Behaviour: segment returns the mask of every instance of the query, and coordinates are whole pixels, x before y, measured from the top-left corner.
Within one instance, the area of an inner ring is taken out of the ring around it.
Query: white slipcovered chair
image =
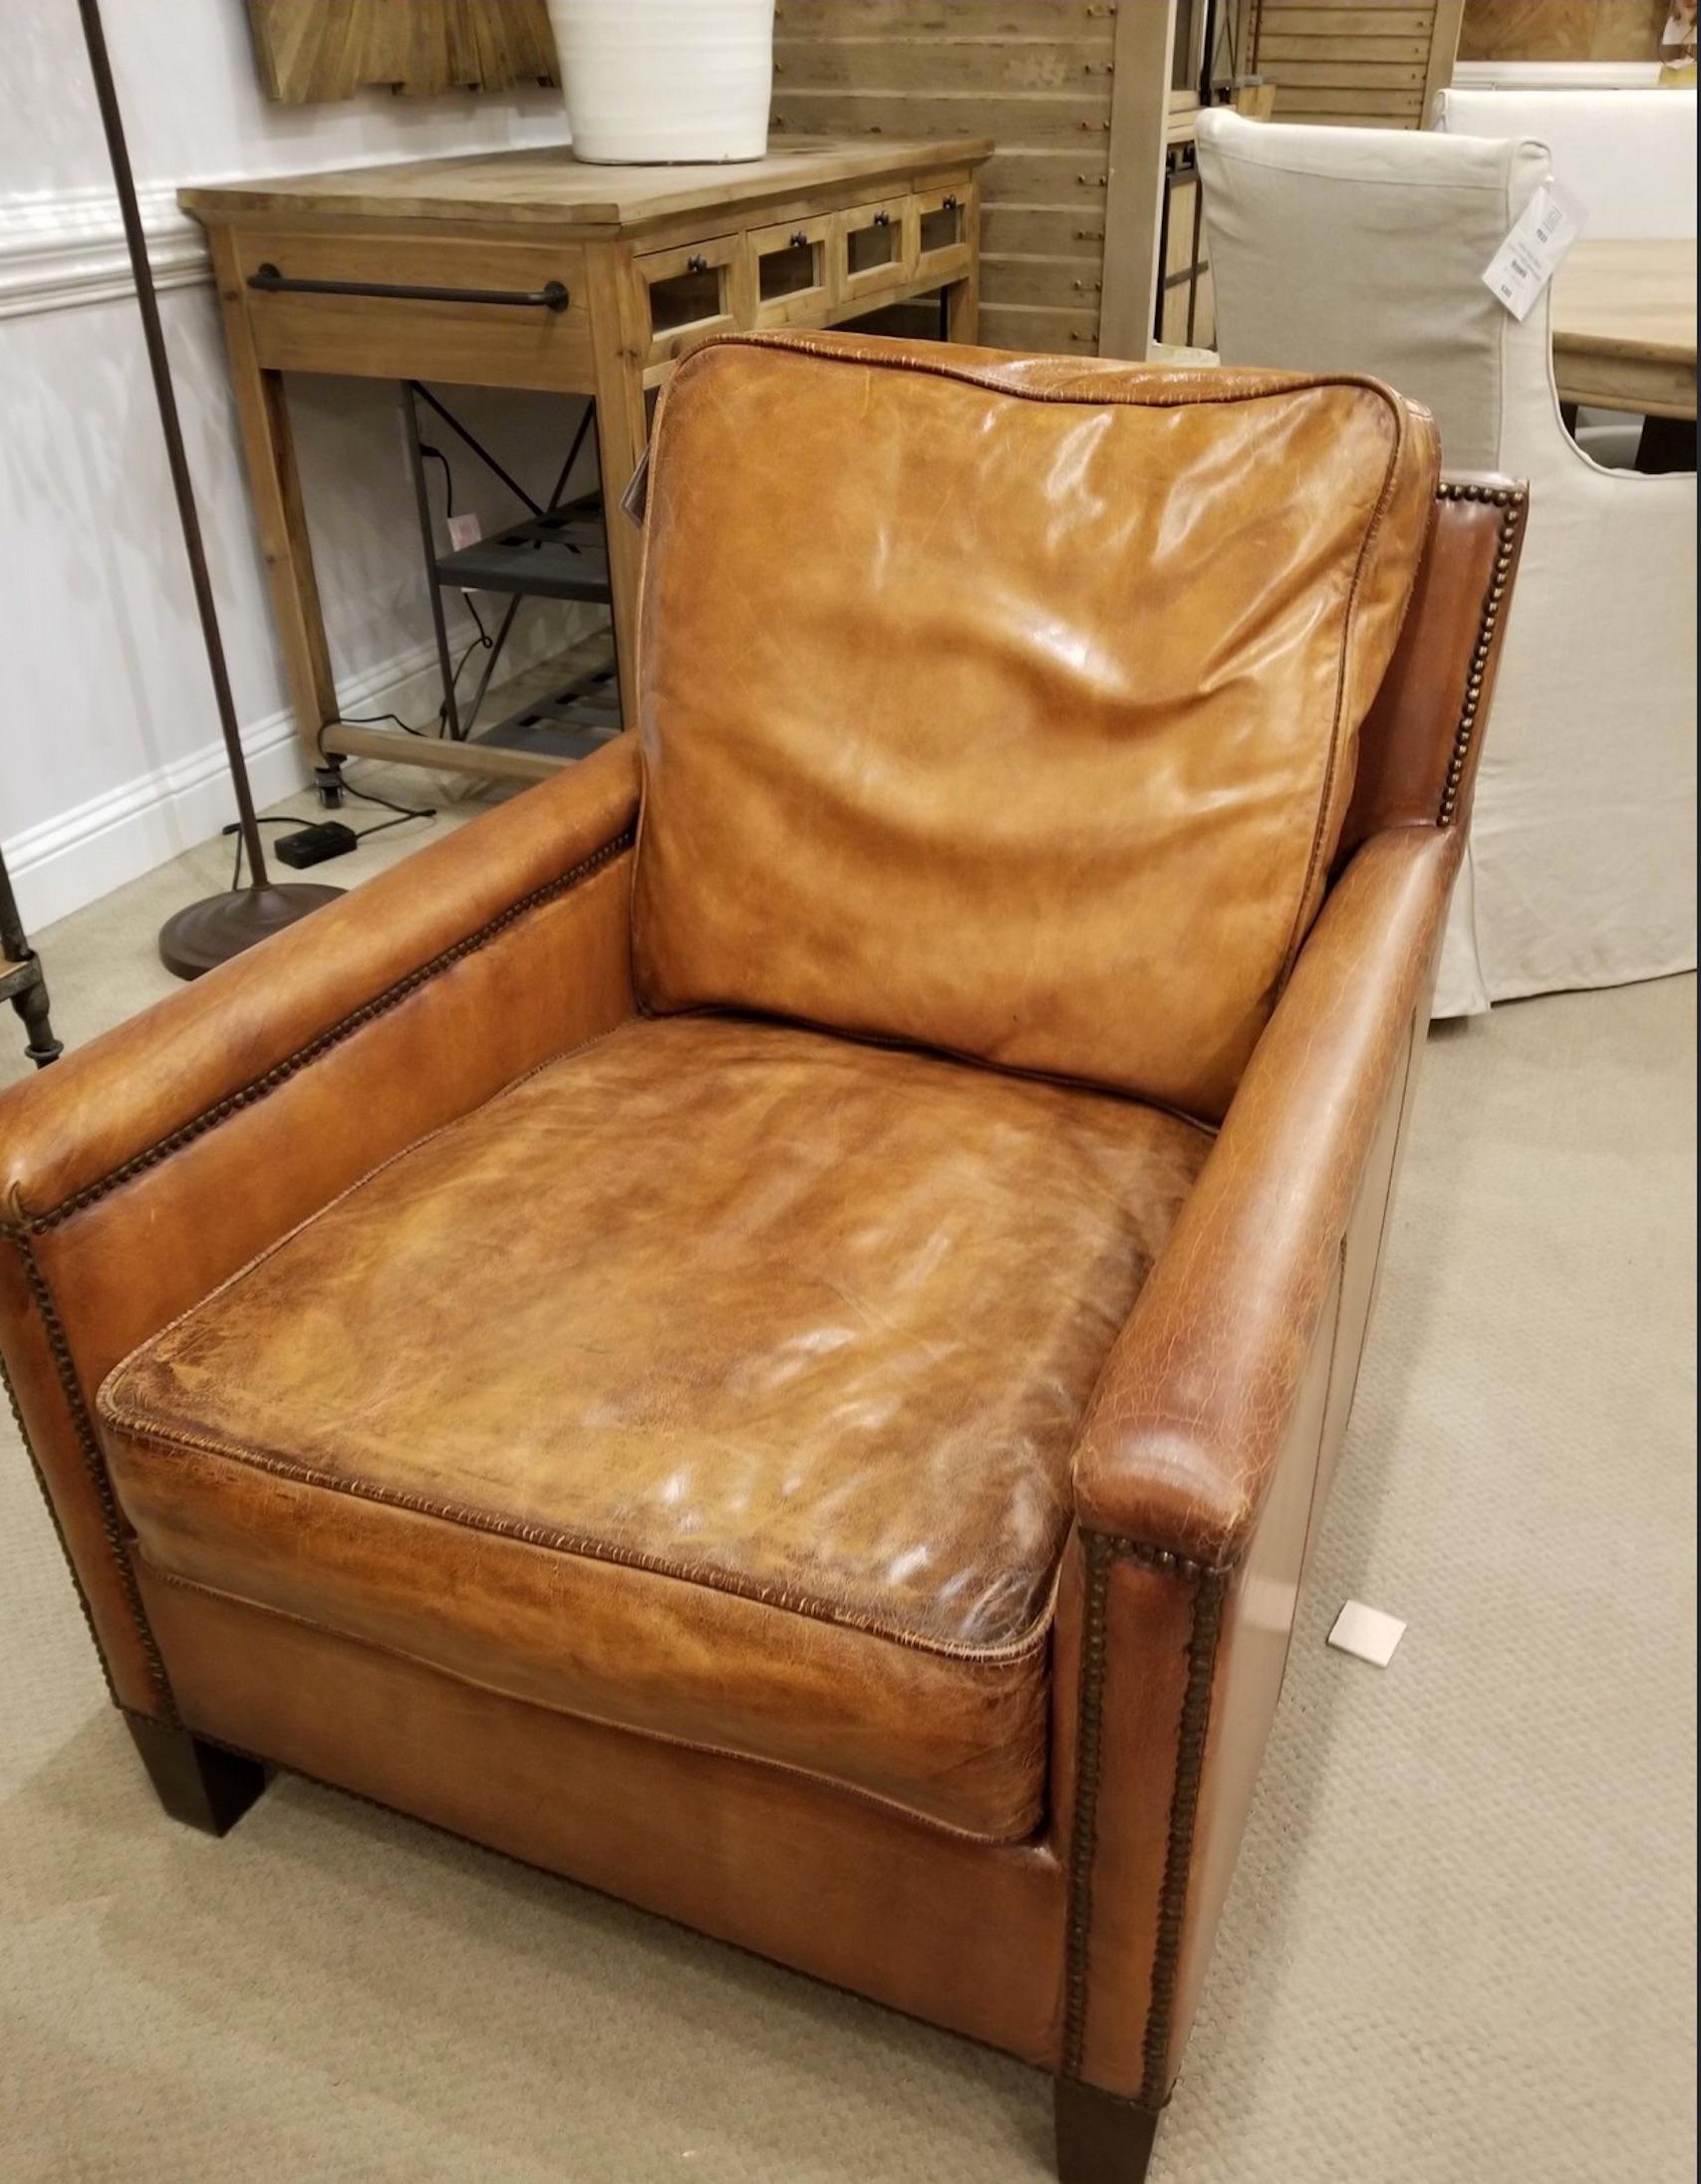
[[[1438,93],[1431,126],[1450,134],[1538,140],[1548,145],[1556,177],[1582,207],[1588,239],[1695,238],[1697,231],[1697,101],[1693,90],[1602,90],[1455,88]],[[1610,466],[1635,468],[1641,420],[1616,412],[1584,408],[1576,420],[1576,438],[1595,459]]]
[[[1549,147],[1555,176],[1584,208],[1586,235],[1592,239],[1695,238],[1697,231],[1697,100],[1691,90],[1522,90],[1454,87],[1437,94],[1432,127],[1454,135],[1537,140]]]
[[[1520,325],[1481,282],[1481,273],[1550,167],[1542,144],[1440,134],[1265,125],[1218,112],[1200,116],[1198,143],[1223,363],[1371,372],[1433,409],[1450,470],[1498,469],[1530,480],[1529,534],[1476,795],[1473,835],[1444,950],[1436,1013],[1456,1016],[1532,992],[1614,984],[1695,965],[1696,478],[1602,470],[1563,430],[1552,374],[1548,291]]]

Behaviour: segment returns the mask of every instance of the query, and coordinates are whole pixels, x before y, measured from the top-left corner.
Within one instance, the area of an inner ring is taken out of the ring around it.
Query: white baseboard
[[[44,928],[215,835],[235,813],[222,740],[217,738],[185,757],[133,779],[4,842],[4,854],[27,933],[36,941]],[[340,678],[339,692],[345,711],[427,711],[434,687],[435,655],[429,646],[391,659],[363,676]],[[309,772],[290,714],[282,709],[246,726],[242,732],[255,802],[261,808],[292,796],[309,784]]]

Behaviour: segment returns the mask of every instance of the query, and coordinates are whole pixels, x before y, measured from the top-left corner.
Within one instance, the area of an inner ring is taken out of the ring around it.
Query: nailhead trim
[[[106,1538],[163,1720],[175,1726],[179,1718],[163,1660],[148,1623],[130,1556],[124,1526],[84,1399],[65,1327],[30,1241],[190,1143],[233,1114],[255,1103],[368,1023],[385,1014],[442,970],[480,949],[522,917],[571,890],[633,846],[637,828],[630,824],[620,835],[407,974],[270,1069],[50,1210],[4,1228],[18,1246],[28,1288],[43,1328]],[[0,1367],[13,1413],[64,1550],[110,1691],[117,1696],[110,1664],[101,1645],[84,1586],[68,1546],[38,1459],[28,1437],[11,1382]]]
[[[629,825],[621,834],[564,873],[516,901],[482,927],[408,973],[271,1068],[46,1212],[27,1218],[27,1233],[41,1234],[179,1150],[233,1114],[255,1103],[373,1020],[385,1014],[440,972],[480,949],[528,913],[552,901],[597,872],[633,845],[637,829]]]
[[[44,1473],[28,1434],[10,1373],[0,1357],[0,1378],[14,1422],[67,1566],[86,1625],[113,1703],[119,1703],[117,1690],[108,1660],[97,1631],[89,1598],[70,1547]]]
[[[102,1526],[163,1719],[175,1724],[179,1719],[163,1660],[146,1618],[114,1493],[93,1429],[76,1370],[69,1340],[50,1288],[26,1236],[16,1238],[28,1287],[44,1331],[91,1489],[99,1507]],[[32,1463],[40,1480],[41,1468],[32,1449]],[[111,1685],[111,1669],[101,1655]]]
[[[1147,2106],[1158,2107],[1163,2100],[1181,1943],[1210,1711],[1210,1704],[1226,1579],[1215,1571],[1198,1579],[1172,1805],[1144,2049],[1145,2071],[1140,2098]]]
[[[1091,1929],[1091,1871],[1096,1850],[1098,1794],[1101,1770],[1108,1581],[1115,1560],[1132,1560],[1192,1583],[1195,1594],[1179,1740],[1144,2048],[1144,2079],[1137,2101],[1151,2110],[1161,2106],[1213,1676],[1227,1573],[1169,1551],[1121,1535],[1092,1534],[1086,1536],[1086,1579],[1076,1757],[1076,1782],[1068,1883],[1062,2075],[1077,2080],[1081,2077],[1088,1997],[1088,1957]]]
[[[1496,555],[1468,673],[1465,695],[1438,809],[1438,824],[1448,826],[1455,823],[1464,775],[1474,740],[1486,674],[1510,580],[1510,572],[1519,532],[1528,506],[1528,494],[1522,487],[1490,486],[1466,481],[1442,480],[1438,488],[1439,499],[1492,505],[1502,511]]]

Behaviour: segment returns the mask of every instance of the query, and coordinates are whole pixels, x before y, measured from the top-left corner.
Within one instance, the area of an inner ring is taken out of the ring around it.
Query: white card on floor
[[[1328,1644],[1382,1668],[1387,1666],[1407,1627],[1406,1621],[1358,1601],[1349,1600],[1342,1608],[1328,1636]]]
[[[1555,181],[1539,186],[1481,277],[1514,317],[1522,322],[1580,232],[1584,221],[1583,207]]]

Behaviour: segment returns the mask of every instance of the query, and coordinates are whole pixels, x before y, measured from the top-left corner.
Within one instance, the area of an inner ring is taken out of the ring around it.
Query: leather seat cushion
[[[371,1175],[118,1367],[99,1399],[115,1489],[152,1570],[382,1646],[501,1692],[602,1722],[808,1773],[977,1836],[1028,1833],[1042,1810],[1051,1594],[1070,1515],[1071,1446],[1096,1374],[1209,1149],[1205,1132],[1132,1101],[774,1024],[691,1015],[630,1024],[540,1070]]]

